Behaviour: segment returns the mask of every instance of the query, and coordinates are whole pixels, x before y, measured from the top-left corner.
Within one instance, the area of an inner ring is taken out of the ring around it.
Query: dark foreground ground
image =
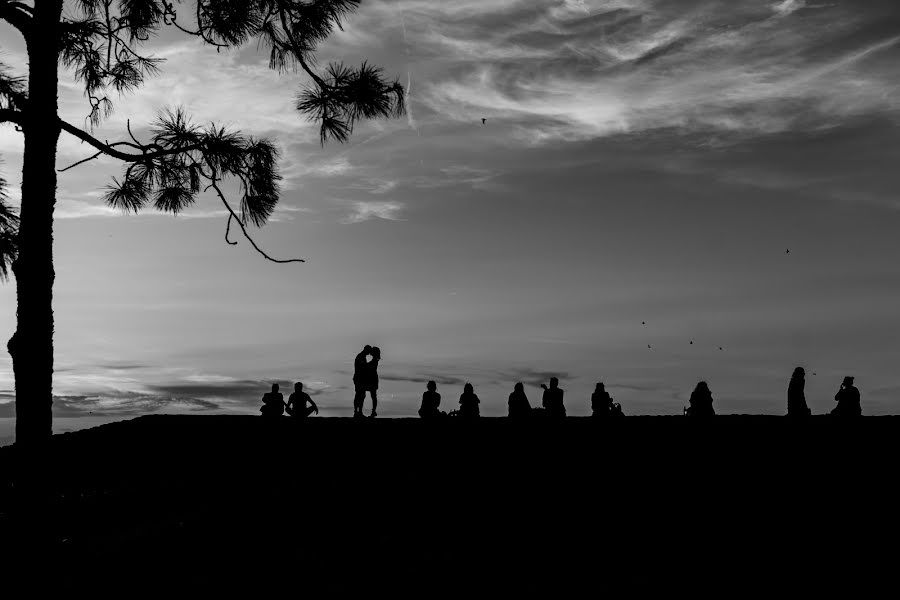
[[[17,583],[84,591],[112,590],[128,596],[153,590],[172,594],[256,591],[305,596],[412,594],[423,597],[540,595],[565,598],[611,592],[633,596],[686,594],[723,597],[769,594],[853,593],[854,597],[881,595],[897,587],[900,501],[896,492],[899,418],[865,418],[845,424],[823,416],[796,423],[781,417],[722,416],[700,423],[681,417],[631,417],[607,425],[582,419],[519,425],[503,419],[483,419],[476,423],[331,419],[267,422],[257,417],[199,416],[151,416],[54,437],[50,456],[44,464],[27,464],[18,447],[0,448],[0,590]],[[45,473],[46,490],[33,492],[33,473]]]

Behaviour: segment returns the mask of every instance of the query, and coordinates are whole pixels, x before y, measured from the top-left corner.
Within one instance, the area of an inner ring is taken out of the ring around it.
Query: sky
[[[444,410],[455,408],[464,383],[473,382],[484,416],[505,415],[508,395],[520,380],[533,406],[540,403],[540,383],[558,375],[570,416],[587,414],[594,384],[601,380],[627,414],[680,414],[698,380],[708,381],[718,413],[785,413],[788,378],[796,365],[807,368],[806,398],[814,413],[829,411],[843,375],[855,375],[865,414],[893,414],[900,409],[899,311],[900,199],[900,5],[891,0],[456,0],[367,0],[319,50],[318,61],[375,62],[407,88],[408,113],[400,119],[360,123],[348,143],[319,145],[316,128],[292,108],[305,76],[272,72],[256,44],[219,53],[178,32],[164,31],[146,50],[165,60],[161,74],[136,93],[116,99],[116,111],[93,132],[101,140],[127,139],[126,120],[140,139],[160,108],[183,106],[197,123],[215,122],[274,141],[281,151],[282,197],[272,220],[252,235],[270,255],[308,261],[280,266],[266,261],[241,239],[236,247],[224,243],[225,212],[207,195],[179,217],[150,211],[128,216],[101,203],[102,190],[123,167],[113,159],[99,159],[60,174],[55,228],[56,432],[153,412],[256,413],[271,382],[303,381],[326,416],[349,416],[352,411],[352,360],[365,343],[381,347],[379,416],[414,416],[427,380],[436,379]],[[17,201],[22,155],[21,137],[9,126],[0,127],[0,169]],[[11,359],[0,355],[0,444],[13,440],[14,390]],[[86,127],[87,103],[70,72],[61,72],[60,111],[69,122]],[[0,24],[0,60],[19,70],[25,65],[24,47],[13,29]],[[13,282],[0,286],[0,339],[7,340],[16,326]],[[58,154],[59,169],[91,154],[89,148],[63,133]]]

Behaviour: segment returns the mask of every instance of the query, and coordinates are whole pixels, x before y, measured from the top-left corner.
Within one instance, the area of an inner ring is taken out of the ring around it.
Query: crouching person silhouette
[[[459,403],[460,407],[457,415],[463,418],[476,418],[480,417],[480,411],[479,407],[480,401],[478,397],[474,392],[474,389],[471,383],[466,383],[464,386],[464,391],[460,398]]]
[[[542,405],[545,411],[546,416],[552,418],[561,418],[566,417],[566,411],[563,400],[564,390],[558,387],[558,378],[552,377],[550,380],[550,385],[549,389],[545,384],[540,384],[544,391],[542,398]]]
[[[525,393],[523,384],[520,382],[515,384],[513,392],[509,395],[508,404],[509,411],[508,416],[512,419],[519,419],[531,416],[531,406]]]
[[[294,391],[290,396],[286,406],[286,410],[289,415],[293,417],[299,417],[304,418],[309,416],[314,413],[318,414],[318,407],[307,393],[303,391],[303,382],[295,382]]]
[[[600,418],[607,417],[613,417],[624,416],[622,409],[620,404],[614,402],[610,395],[605,389],[604,383],[598,382],[591,397],[592,416]]]
[[[853,384],[855,378],[849,376],[844,378],[839,391],[835,396],[838,405],[829,413],[836,416],[847,417],[861,416],[860,392]]]
[[[270,392],[265,393],[262,399],[263,405],[260,409],[260,411],[264,417],[275,417],[283,415],[285,406],[284,403],[283,396],[279,391],[279,384],[272,384],[272,388]]]
[[[447,415],[439,410],[441,396],[436,390],[436,383],[430,380],[427,384],[427,390],[423,393],[421,406],[418,413],[421,418],[432,418],[445,416]]]
[[[704,417],[714,416],[715,412],[712,405],[713,399],[707,383],[702,381],[697,384],[695,389],[692,393],[689,401],[690,405],[685,411],[686,416]]]

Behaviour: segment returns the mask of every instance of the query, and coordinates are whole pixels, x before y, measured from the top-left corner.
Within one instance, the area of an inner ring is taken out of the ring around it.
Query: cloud
[[[393,373],[387,373],[378,375],[380,380],[416,383],[421,383],[425,384],[430,381],[435,381],[437,385],[458,386],[464,385],[469,380],[460,377],[430,374],[422,375],[405,375]]]
[[[846,4],[809,7],[802,1],[789,0],[767,6],[749,2],[693,2],[676,11],[670,2],[650,1],[617,3],[543,3],[537,8],[523,3],[485,2],[466,19],[452,9],[426,8],[417,3],[407,3],[416,13],[416,27],[409,27],[411,42],[420,52],[433,52],[453,64],[424,82],[418,99],[446,119],[464,122],[480,116],[511,125],[519,140],[538,145],[561,140],[582,140],[660,129],[674,129],[756,135],[796,129],[813,129],[850,116],[895,111],[900,105],[896,89],[900,78],[894,69],[874,66],[878,55],[897,57],[898,38],[877,30],[859,35],[882,16],[877,9],[862,14]]]
[[[346,224],[353,224],[363,222],[375,218],[394,221],[402,220],[399,215],[405,206],[402,203],[394,201],[374,202],[360,201],[352,202],[352,207],[351,212],[342,222]]]

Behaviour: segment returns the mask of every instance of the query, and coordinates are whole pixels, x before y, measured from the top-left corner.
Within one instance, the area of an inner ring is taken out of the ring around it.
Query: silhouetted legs
[[[354,398],[354,417],[363,416],[363,409],[367,391],[371,395],[372,401],[372,411],[370,416],[374,417],[377,416],[377,390],[367,390],[357,387]]]
[[[365,398],[366,390],[357,386],[354,398],[354,417],[363,416],[362,411]]]

